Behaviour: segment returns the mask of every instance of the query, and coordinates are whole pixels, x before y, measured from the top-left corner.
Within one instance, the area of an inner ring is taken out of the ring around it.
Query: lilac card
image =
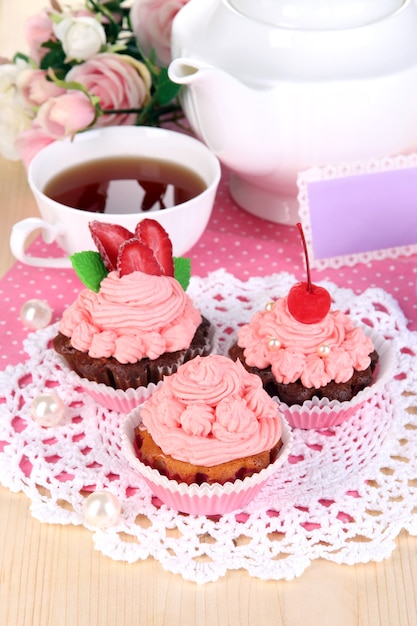
[[[312,258],[313,266],[320,268],[354,264],[361,261],[366,262],[374,258],[395,257],[417,253],[417,154],[406,157],[388,158],[367,163],[344,164],[338,167],[328,166],[309,170],[300,174],[298,178],[300,214]]]

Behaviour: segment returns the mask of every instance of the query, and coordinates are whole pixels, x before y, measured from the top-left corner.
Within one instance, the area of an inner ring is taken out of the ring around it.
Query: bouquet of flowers
[[[86,0],[83,6],[61,6],[57,0],[50,0],[50,6],[29,19],[26,25],[26,36],[29,50],[28,55],[18,52],[12,60],[0,58],[0,154],[9,159],[21,159],[26,167],[37,152],[48,144],[96,126],[136,124],[158,126],[169,121],[179,122],[183,114],[177,97],[180,88],[169,80],[167,69],[170,59],[170,42],[172,21],[176,14],[188,0],[137,0],[129,5],[125,0]]]

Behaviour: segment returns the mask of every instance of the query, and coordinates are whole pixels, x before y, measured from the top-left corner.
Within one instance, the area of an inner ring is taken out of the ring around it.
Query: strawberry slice
[[[169,276],[174,276],[174,266],[172,244],[168,234],[158,221],[149,218],[145,218],[136,225],[135,236],[143,243],[151,248],[162,269],[162,274]]]
[[[124,242],[134,237],[134,234],[124,227],[120,225],[96,221],[91,221],[89,225],[90,232],[97,249],[101,256],[106,267],[109,271],[113,271],[117,269],[117,263],[119,247]]]
[[[151,248],[141,242],[135,237],[120,244],[119,253],[117,263],[117,267],[120,277],[135,271],[140,271],[147,274],[156,275],[162,275],[163,271]]]

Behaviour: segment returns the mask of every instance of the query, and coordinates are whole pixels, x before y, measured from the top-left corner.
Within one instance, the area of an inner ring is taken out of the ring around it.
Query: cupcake
[[[118,410],[130,410],[148,397],[165,375],[175,372],[179,365],[198,355],[206,355],[210,350],[210,322],[202,316],[185,291],[189,278],[189,264],[187,259],[173,259],[171,241],[162,226],[153,219],[145,219],[138,223],[134,234],[120,226],[96,221],[90,222],[90,230],[99,252],[79,252],[71,257],[74,268],[86,286],[64,313],[59,324],[59,331],[53,342],[54,350],[62,356],[69,368],[82,379],[82,385],[93,397],[106,406]]]
[[[385,380],[387,369],[391,360],[390,350],[385,341],[374,333],[355,324],[349,316],[339,310],[331,310],[331,296],[323,287],[312,284],[305,241],[302,235],[306,259],[308,280],[294,285],[286,296],[266,304],[265,311],[258,311],[249,322],[239,329],[236,341],[229,350],[231,359],[241,361],[248,371],[259,376],[266,391],[280,401],[281,409],[291,425],[306,428],[322,428],[341,423],[376,390],[375,384],[377,376]],[[385,358],[381,364],[381,358],[380,350]]]
[[[202,514],[220,514],[244,507],[258,492],[267,479],[282,465],[289,453],[289,432],[276,404],[263,389],[259,377],[249,374],[240,362],[234,362],[226,356],[213,354],[205,357],[197,357],[179,367],[176,373],[165,378],[163,383],[143,405],[128,417],[123,436],[125,448],[131,462],[144,478],[155,495],[166,504],[183,512]]]

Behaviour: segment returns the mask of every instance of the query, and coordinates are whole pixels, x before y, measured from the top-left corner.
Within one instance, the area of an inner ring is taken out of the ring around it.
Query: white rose
[[[20,158],[15,148],[15,141],[18,135],[29,128],[31,124],[35,114],[34,110],[25,103],[16,85],[20,73],[28,68],[28,65],[19,59],[15,64],[11,63],[7,63],[0,65],[0,153],[6,158],[13,160],[17,160]]]
[[[103,27],[94,17],[82,16],[77,17],[66,17],[56,24],[54,24],[54,34],[61,42],[68,61],[75,60],[86,60],[99,52],[101,48],[106,42],[106,35]]]
[[[27,63],[20,59],[15,63],[7,63],[0,64],[0,106],[5,102],[13,102],[18,95],[17,80],[19,75],[22,71],[26,71],[29,67]]]
[[[0,105],[0,153],[6,158],[12,160],[19,160],[20,157],[15,147],[15,141],[20,133],[30,128],[33,118],[28,115],[27,108],[15,102],[13,103],[5,103]]]

